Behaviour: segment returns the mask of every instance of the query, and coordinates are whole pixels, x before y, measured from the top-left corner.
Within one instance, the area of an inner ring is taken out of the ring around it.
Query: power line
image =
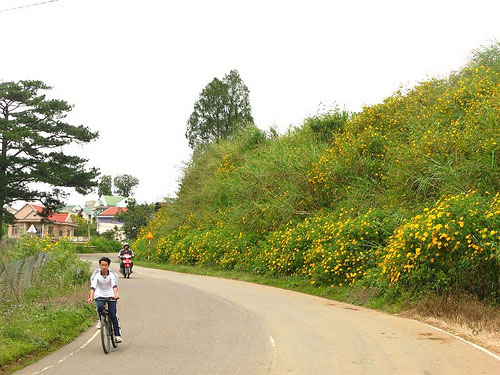
[[[0,9],[0,13],[24,8],[32,7],[36,6],[50,3],[58,1],[61,1],[59,0],[45,0],[47,1],[42,1],[37,3],[33,3],[16,7],[9,8],[5,9]]]

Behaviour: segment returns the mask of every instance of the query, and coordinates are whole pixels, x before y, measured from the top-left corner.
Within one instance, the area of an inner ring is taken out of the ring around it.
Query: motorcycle
[[[125,278],[129,278],[131,273],[132,273],[132,256],[128,254],[124,254],[122,259],[123,265],[123,269],[122,274],[123,274]]]

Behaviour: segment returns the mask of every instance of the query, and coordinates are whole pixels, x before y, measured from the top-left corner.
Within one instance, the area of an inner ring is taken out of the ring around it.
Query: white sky
[[[264,131],[275,125],[282,133],[291,125],[299,125],[307,115],[315,114],[321,102],[331,107],[333,103],[352,111],[359,111],[364,104],[370,105],[380,102],[399,88],[432,77],[442,77],[466,64],[472,50],[500,39],[500,0],[441,0],[400,1],[354,0],[253,1],[195,0],[173,1],[149,0],[60,0],[46,4],[9,11],[1,10],[48,0],[0,0],[0,32],[1,37],[0,80],[38,79],[54,87],[50,95],[76,105],[68,120],[75,125],[83,124],[100,133],[99,140],[74,151],[90,160],[89,165],[98,167],[104,175],[132,174],[141,180],[134,196],[141,202],[151,202],[162,196],[175,196],[183,162],[189,161],[190,151],[185,137],[186,123],[201,90],[215,77],[221,78],[232,69],[237,69],[249,89],[253,116],[257,125]],[[86,198],[72,193],[70,204],[82,204]]]

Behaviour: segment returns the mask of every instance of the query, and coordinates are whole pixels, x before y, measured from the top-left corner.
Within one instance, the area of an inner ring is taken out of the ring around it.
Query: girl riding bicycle
[[[104,308],[104,303],[107,298],[112,298],[114,299],[108,302],[108,306],[115,334],[116,343],[122,342],[120,330],[116,313],[117,311],[117,299],[119,298],[117,286],[118,280],[118,276],[114,271],[109,269],[111,262],[110,258],[104,257],[99,259],[100,269],[94,271],[91,277],[91,285],[90,296],[87,300],[88,304],[94,301],[96,302],[99,318]]]

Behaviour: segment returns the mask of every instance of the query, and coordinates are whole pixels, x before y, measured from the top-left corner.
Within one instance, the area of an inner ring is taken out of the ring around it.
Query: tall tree
[[[64,146],[72,143],[83,144],[91,141],[98,137],[98,133],[91,132],[87,127],[71,125],[63,121],[72,107],[64,100],[47,99],[44,92],[52,88],[40,81],[30,80],[24,80],[16,82],[0,82],[0,228],[6,218],[12,218],[3,207],[17,201],[38,201],[44,205],[48,211],[62,205],[62,199],[68,195],[59,187],[74,187],[78,193],[87,194],[97,185],[96,179],[99,173],[96,168],[86,169],[85,164],[89,160],[63,153]],[[34,183],[43,183],[52,187],[52,191],[48,191],[41,187],[35,187]]]
[[[222,80],[215,78],[203,89],[198,100],[194,105],[194,109],[187,123],[187,129],[185,134],[191,148],[195,148],[199,145],[216,141],[220,139],[230,138],[238,128],[242,128],[253,122],[249,98],[249,91],[247,87],[241,79],[237,70],[231,70],[229,74],[226,74]]]
[[[124,175],[119,175],[113,179],[115,190],[115,194],[125,197],[129,197],[133,194],[132,190],[139,184],[139,180],[135,177],[127,174],[122,174]]]
[[[112,195],[112,179],[111,175],[103,175],[100,182],[98,186],[98,193],[100,197],[104,195]]]

